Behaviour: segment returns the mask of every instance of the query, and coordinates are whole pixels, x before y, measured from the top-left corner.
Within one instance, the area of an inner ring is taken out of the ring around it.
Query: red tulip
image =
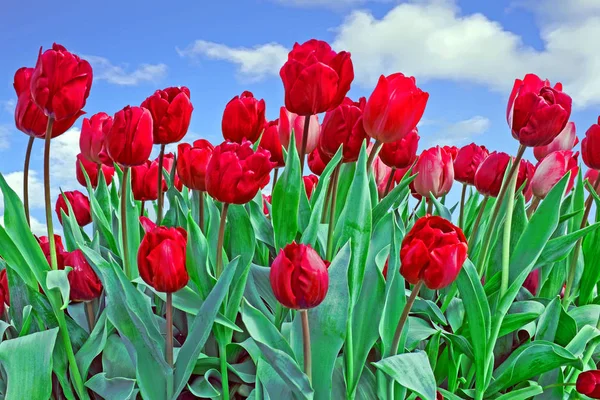
[[[506,169],[510,160],[510,156],[503,152],[493,152],[481,163],[475,175],[475,179],[474,183],[477,190],[484,195],[493,197],[497,197],[500,191]],[[520,188],[527,178],[532,178],[534,169],[529,161],[522,160],[519,167],[517,178],[516,187]]]
[[[61,236],[55,234],[54,236],[55,248],[57,256],[57,263],[58,269],[64,269],[64,254],[65,252]],[[47,236],[42,236],[37,239],[41,249],[46,258],[49,265],[51,264],[51,259],[50,244]]]
[[[533,151],[536,159],[540,161],[547,155],[555,151],[568,150],[572,150],[577,144],[579,140],[576,135],[576,127],[574,122],[569,122],[562,131],[550,144],[543,146],[534,147]]]
[[[422,280],[428,288],[434,290],[441,289],[451,284],[456,278],[467,257],[467,242],[462,230],[454,225],[449,221],[441,217],[428,215],[419,219],[403,240],[400,253],[401,263],[401,273],[408,282],[415,284]]]
[[[287,149],[289,148],[290,136],[293,130],[297,150],[300,152],[302,144],[305,121],[306,117],[289,112],[285,107],[281,107],[278,129],[279,133],[279,139],[282,145]],[[319,137],[321,129],[317,115],[310,115],[309,129],[307,139],[306,153],[311,153],[317,146],[319,142]]]
[[[148,159],[144,164],[138,165],[131,168],[131,181],[133,196],[135,200],[142,201],[152,201],[157,200],[158,195],[157,184],[158,175],[154,175],[154,181],[148,173],[152,164]]]
[[[363,124],[368,135],[381,142],[388,143],[398,141],[415,129],[423,114],[428,100],[429,94],[418,88],[414,77],[406,77],[401,72],[387,76],[381,76],[376,87],[367,102],[363,116]]]
[[[562,84],[558,83],[552,88],[548,80],[543,81],[537,76],[533,74],[527,74],[523,80],[516,80],[508,102],[507,111],[507,118],[508,124],[512,131],[513,137],[523,145],[531,147],[544,146],[550,144],[561,132],[565,128],[571,113],[572,99],[562,91]]]
[[[598,170],[590,169],[589,168],[584,176],[584,179],[587,179],[590,183],[593,186],[598,180],[600,173]],[[600,184],[596,189],[597,192],[600,196]]]
[[[382,162],[392,168],[402,169],[410,166],[414,163],[417,157],[416,155],[420,138],[417,127],[400,140],[383,144],[379,153]]]
[[[576,383],[576,388],[577,392],[591,398],[598,399],[600,398],[600,370],[589,370],[579,374]]]
[[[42,53],[41,47],[35,69],[31,77],[31,93],[33,100],[46,115],[54,118],[58,121],[75,117],[81,115],[91,88],[93,75],[91,66],[88,62],[69,52],[62,46],[54,43],[52,48]]]
[[[322,174],[325,168],[330,160],[325,160],[327,161],[322,160],[321,156],[319,153],[318,149],[316,149],[309,153],[307,162],[309,167],[310,171],[319,176]]]
[[[458,154],[459,149],[455,146],[451,146],[447,145],[442,147],[445,151],[451,155],[453,161],[455,160]]]
[[[529,274],[523,284],[523,287],[527,289],[531,294],[535,296],[537,293],[539,287],[540,279],[539,273],[539,269],[536,269],[530,273]]]
[[[250,91],[245,91],[239,96],[235,96],[226,106],[223,114],[222,125],[223,137],[227,140],[234,142],[241,143],[246,139],[254,143],[258,140],[266,124],[265,113],[265,103],[263,99],[257,100]]]
[[[169,175],[171,174],[173,166],[175,162],[175,157],[173,153],[165,153],[163,156],[163,169],[166,170]],[[157,187],[158,181],[158,168],[159,158],[157,157],[152,163],[149,170],[149,178],[154,177],[157,181],[154,186]],[[183,185],[176,172],[174,176],[173,186],[179,191],[182,191]],[[168,189],[166,181],[163,176],[162,183],[162,192],[165,193]]]
[[[190,90],[186,87],[169,87],[163,90],[156,90],[152,95],[142,102],[141,107],[148,109],[151,113],[153,124],[153,143],[163,145],[180,141],[186,134],[190,123],[193,107],[190,98]]]
[[[85,187],[86,183],[85,176],[82,169],[82,165],[89,178],[91,184],[94,189],[98,186],[98,165],[91,161],[90,161],[80,153],[77,155],[76,164],[76,177],[78,181],[81,185]],[[106,184],[109,185],[112,181],[114,173],[114,168],[103,164],[101,166],[102,174],[104,177]]]
[[[81,152],[88,160],[98,164],[104,164],[112,166],[113,162],[106,152],[104,138],[104,125],[112,126],[112,117],[103,112],[101,112],[94,115],[90,118],[84,118],[79,141]]]
[[[103,288],[102,283],[92,268],[88,263],[82,251],[78,249],[72,252],[65,253],[64,265],[73,268],[67,275],[70,287],[70,300],[76,302],[84,302],[93,300],[101,295]]]
[[[285,164],[282,148],[279,136],[279,119],[268,122],[264,130],[259,146],[269,151],[270,155],[270,160],[275,163],[276,163],[276,167],[283,167]]]
[[[451,155],[438,146],[422,151],[413,169],[413,173],[417,174],[414,183],[415,190],[422,196],[429,198],[429,194],[432,193],[434,197],[438,198],[448,193],[451,189],[454,178],[454,169]]]
[[[206,182],[205,184],[207,166],[214,148],[212,144],[206,140],[202,139],[196,141],[191,145],[187,143],[178,144],[177,174],[185,186],[194,190],[206,191]]]
[[[67,215],[69,215],[68,207],[65,201],[65,196],[71,206],[75,215],[78,225],[82,227],[92,222],[90,207],[90,203],[88,197],[79,191],[75,190],[76,191],[67,191],[59,195],[56,202],[55,209],[59,220],[62,224],[62,210]]]
[[[600,116],[598,119],[598,124],[593,124],[587,131],[581,145],[582,151],[582,157],[585,164],[591,169],[600,170]]]
[[[458,152],[454,160],[454,169],[455,179],[460,182],[465,184],[474,185],[475,174],[479,166],[489,155],[488,150],[483,146],[479,146],[474,143],[472,143],[461,148]]]
[[[546,156],[543,160],[539,162],[535,168],[535,172],[531,180],[531,187],[534,195],[541,199],[545,198],[548,193],[554,186],[567,172],[571,172],[570,178],[566,190],[567,194],[572,189],[574,182],[579,170],[577,158],[579,154],[566,150],[564,151],[555,151]]]
[[[264,194],[262,195],[263,199],[263,211],[266,216],[269,216],[269,208],[267,207],[267,203],[270,205],[272,201],[272,196],[270,195],[264,195]]]
[[[312,39],[301,45],[296,43],[288,55],[288,59],[281,69],[280,74],[283,82],[285,93],[285,105],[288,110],[294,113],[305,116],[312,115],[328,111],[340,105],[350,88],[351,83],[354,78],[354,73],[350,53],[344,51],[337,53],[331,49],[330,45],[323,41]]]
[[[274,295],[279,302],[287,308],[296,309],[309,309],[318,306],[326,297],[329,284],[327,265],[313,248],[308,245],[293,242],[283,248],[273,262],[270,271],[270,280]]]
[[[105,145],[109,156],[117,163],[126,167],[144,164],[150,155],[152,150],[153,141],[152,137],[152,118],[150,113],[146,108],[126,106],[124,109],[116,113],[111,124],[106,123],[103,127],[105,138]]]
[[[251,142],[245,140],[240,144],[226,141],[214,149],[206,171],[206,188],[208,193],[217,200],[225,203],[244,204],[250,201],[257,194],[258,190],[264,188],[270,180],[270,173],[275,164],[269,160],[270,156],[269,152],[259,147],[257,151],[253,152]]]
[[[317,185],[319,180],[318,176],[317,176],[313,174],[309,174],[311,175],[303,176],[303,181],[305,189],[308,199],[310,199],[313,192]]]
[[[3,269],[0,273],[0,314],[4,313],[4,304],[10,305],[10,295],[6,269]]]
[[[345,98],[341,105],[326,113],[321,129],[318,148],[322,154],[322,158],[332,158],[340,147],[343,147],[343,162],[352,162],[357,161],[362,143],[367,139],[367,145],[370,140],[363,128],[362,115],[366,100],[363,96],[358,102],[354,102],[349,98]]]
[[[138,252],[138,266],[140,275],[145,282],[159,292],[165,292],[170,293],[175,292],[183,288],[187,284],[189,277],[186,268],[186,256],[187,234],[185,230],[179,227],[175,228],[169,228],[161,226],[152,226],[146,233],[140,245]]]
[[[381,197],[383,197],[389,176],[391,172],[391,168],[384,164],[378,155],[373,162],[372,168],[379,195]],[[372,147],[372,143],[369,147],[369,152]]]

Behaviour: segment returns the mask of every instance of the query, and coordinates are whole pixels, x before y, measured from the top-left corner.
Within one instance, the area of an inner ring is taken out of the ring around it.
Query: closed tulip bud
[[[415,161],[417,157],[416,155],[420,138],[417,127],[400,140],[383,144],[379,153],[382,162],[392,168],[402,169],[411,166]]]
[[[152,201],[157,200],[158,195],[157,184],[157,177],[155,174],[153,182],[148,173],[152,162],[148,160],[145,163],[131,168],[131,179],[132,191],[134,199],[140,201]]]
[[[313,174],[309,174],[311,175],[303,176],[303,181],[305,189],[308,199],[310,199],[313,192],[317,185],[319,180],[318,176],[317,176]]]
[[[67,215],[69,215],[68,205],[65,201],[65,197],[71,206],[75,215],[75,218],[79,226],[83,227],[92,222],[90,207],[90,203],[88,197],[79,191],[75,190],[76,191],[67,191],[59,195],[56,202],[55,209],[59,220],[62,224],[62,210]]]
[[[71,53],[64,47],[55,43],[52,47],[44,52],[40,51],[34,72],[31,77],[31,93],[33,100],[47,117],[52,117],[58,121],[81,115],[91,88],[93,77],[92,68],[88,62]]]
[[[414,187],[417,193],[429,199],[430,192],[436,198],[446,195],[450,190],[454,179],[454,171],[452,158],[450,154],[438,146],[422,151],[414,167],[413,172],[417,175],[414,181]]]
[[[184,185],[191,189],[195,190],[206,191],[206,171],[214,146],[206,140],[202,139],[196,141],[191,145],[187,143],[178,144],[177,174]]]
[[[0,314],[4,313],[4,304],[10,305],[10,297],[9,288],[6,269],[3,269],[0,273]]]
[[[329,284],[327,265],[313,248],[308,245],[293,242],[283,248],[273,262],[270,271],[270,280],[274,295],[279,302],[286,307],[293,309],[309,309],[318,306],[326,297]]]
[[[84,118],[81,130],[79,143],[81,152],[89,161],[99,164],[113,165],[113,162],[106,152],[104,141],[104,126],[106,125],[110,126],[112,123],[112,117],[103,112],[101,112],[94,115],[90,118]]]
[[[600,370],[590,370],[580,373],[576,382],[576,389],[578,393],[594,399],[600,399]]]
[[[116,113],[112,124],[104,123],[103,128],[105,139],[105,145],[108,155],[117,163],[123,166],[127,167],[140,165],[145,163],[151,153],[153,144],[152,125],[153,124],[150,112],[146,108],[126,106],[124,109]]]
[[[565,128],[571,113],[572,101],[570,97],[562,91],[562,84],[558,83],[552,88],[548,80],[543,81],[537,76],[533,74],[527,74],[523,80],[516,80],[508,102],[507,111],[507,118],[508,124],[512,131],[513,137],[519,141],[522,145],[530,147],[544,146],[550,144],[561,132]]]
[[[374,160],[372,165],[372,169],[380,197],[384,196],[385,188],[389,175],[391,172],[391,168],[389,167],[377,156]]]
[[[537,269],[531,272],[530,272],[523,284],[523,287],[527,289],[531,294],[535,296],[537,293],[539,287],[540,279],[539,273],[539,269]]]
[[[103,291],[103,286],[100,280],[92,268],[88,263],[82,251],[78,249],[72,252],[65,253],[64,264],[65,267],[71,267],[72,269],[67,275],[70,287],[70,300],[74,302],[85,302],[93,300],[99,297]]]
[[[186,87],[170,87],[163,90],[157,90],[142,103],[141,107],[148,109],[152,115],[153,127],[153,140],[154,144],[166,144],[178,142],[184,137],[187,132],[190,123],[193,107],[190,98],[190,90]]]
[[[574,182],[579,170],[577,157],[580,153],[575,153],[566,150],[553,152],[546,156],[543,160],[539,162],[535,168],[535,172],[530,183],[534,195],[541,199],[545,198],[554,185],[559,182],[567,172],[571,172],[570,178],[566,189],[567,193],[572,189]]]
[[[459,149],[455,146],[451,146],[447,145],[442,147],[452,158],[453,162],[455,160],[458,154]]]
[[[363,111],[366,101],[363,96],[357,103],[348,98],[343,101],[341,105],[326,113],[321,129],[321,133],[319,137],[319,151],[324,154],[323,158],[332,158],[341,146],[343,149],[342,157],[343,162],[353,162],[357,160],[359,155],[362,144],[366,140],[368,145],[370,138],[366,133],[363,126],[362,117]]]
[[[585,137],[582,141],[581,147],[582,151],[582,158],[585,164],[591,169],[600,170],[600,116],[598,119],[598,124],[593,124],[586,132]]]
[[[328,43],[316,39],[312,39],[302,44],[295,43],[292,49],[288,55],[288,59],[281,69],[280,74],[283,83],[285,94],[285,105],[288,110],[296,114],[306,116],[325,112],[334,108],[341,104],[350,88],[351,83],[354,78],[354,73],[350,53],[344,51],[337,53],[333,51]]]
[[[222,123],[222,127],[223,137],[227,140],[234,142],[241,143],[245,140],[251,141],[253,143],[257,141],[266,125],[265,112],[265,103],[263,99],[257,100],[251,92],[245,91],[239,96],[235,96],[226,106],[223,114]]]
[[[61,236],[55,234],[54,236],[55,248],[57,256],[57,263],[58,269],[64,269],[64,254],[65,252]],[[42,236],[37,239],[41,249],[48,262],[49,266],[51,263],[51,257],[50,244],[49,240],[47,236]]]
[[[594,186],[596,182],[597,182],[600,176],[600,172],[597,170],[592,169],[588,169],[588,170],[584,176],[584,180],[588,180],[591,185]],[[599,184],[596,188],[596,192],[600,195],[600,186]]]
[[[186,255],[187,235],[186,231],[179,227],[175,228],[147,225],[148,230],[146,232],[138,250],[138,266],[140,275],[145,282],[159,292],[173,293],[179,290],[186,286],[189,278],[186,268]]]
[[[455,180],[465,184],[474,185],[475,174],[479,166],[489,155],[488,150],[483,146],[479,146],[474,143],[472,143],[461,148],[458,152],[454,160],[454,170]]]
[[[244,204],[252,200],[259,190],[265,187],[270,179],[270,174],[275,164],[269,160],[270,156],[269,152],[259,147],[256,152],[253,151],[251,142],[244,140],[241,144],[230,142],[224,142],[214,149],[207,168],[206,177],[206,186],[208,194],[217,200],[225,203]]]
[[[497,197],[500,191],[503,179],[511,157],[507,154],[503,152],[493,152],[481,163],[475,175],[475,187],[480,193],[486,196]],[[527,179],[531,179],[533,175],[534,169],[533,165],[526,160],[522,160],[520,164],[517,177],[516,188],[520,188]],[[527,186],[524,190],[527,191]]]
[[[259,146],[269,151],[270,155],[270,160],[275,163],[276,163],[276,167],[283,167],[285,164],[282,148],[281,142],[279,138],[279,119],[269,122],[265,127]]]
[[[283,147],[289,149],[290,136],[292,132],[294,132],[295,142],[298,152],[301,151],[305,121],[306,117],[289,112],[285,107],[281,107],[278,129],[279,133],[279,139]],[[317,115],[310,115],[309,129],[307,137],[306,153],[310,153],[315,149],[316,149],[319,142],[319,137],[321,130],[318,117]]]
[[[307,163],[310,171],[319,176],[322,174],[325,168],[330,160],[328,158],[325,162],[319,153],[318,148],[309,153]]]
[[[436,290],[441,289],[449,285],[455,280],[467,257],[467,241],[461,229],[444,218],[429,215],[419,219],[403,240],[400,253],[401,263],[401,273],[408,282],[415,284],[422,280],[429,289]]]
[[[363,116],[363,125],[368,135],[381,142],[388,143],[398,141],[415,129],[423,114],[428,100],[429,94],[418,88],[414,77],[408,77],[399,72],[386,77],[382,75],[379,79],[376,87],[367,102]]]
[[[88,176],[91,184],[94,189],[97,187],[98,183],[99,172],[98,168],[98,164],[88,160],[81,153],[77,155],[76,162],[76,176],[77,180],[81,185],[85,187],[86,183],[85,176],[83,170]],[[104,177],[106,184],[109,185],[112,181],[114,173],[114,168],[110,166],[102,164],[101,167],[102,174]]]
[[[572,150],[577,144],[579,140],[576,135],[576,127],[574,122],[569,122],[562,131],[550,144],[543,146],[534,147],[533,151],[536,159],[540,161],[549,154],[555,151],[568,150]]]

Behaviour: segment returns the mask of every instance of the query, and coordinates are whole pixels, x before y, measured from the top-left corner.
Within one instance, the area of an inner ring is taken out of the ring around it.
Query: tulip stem
[[[427,199],[426,201],[427,205],[427,214],[432,215],[433,215],[433,207],[434,205],[432,200],[431,199]]]
[[[157,189],[158,187],[157,210],[157,218],[156,222],[158,226],[161,222],[163,217],[163,203],[164,201],[162,188],[163,168],[163,161],[164,157],[165,145],[161,144],[159,157],[158,162],[158,184]]]
[[[145,208],[145,202],[143,199],[141,202],[141,206],[140,217],[143,217],[144,216]]]
[[[222,396],[223,400],[229,400],[230,397],[229,393],[228,370],[227,360],[226,345],[221,339],[218,343],[220,363],[221,374],[222,392]]]
[[[85,312],[87,317],[90,335],[93,330],[95,325],[95,317],[93,303],[92,301],[88,301],[86,302],[85,303]]]
[[[45,136],[44,159],[44,181],[45,203],[46,218],[48,237],[50,249],[51,259],[50,265],[52,270],[57,270],[57,256],[54,237],[53,223],[51,203],[50,182],[50,149],[53,125],[54,121],[54,117],[48,117],[47,126]]]
[[[371,151],[368,157],[367,164],[367,170],[369,173],[372,169],[372,166],[373,162],[379,151],[379,150],[383,143],[376,139],[371,149]]]
[[[397,354],[400,340],[403,328],[408,318],[409,313],[423,284],[421,279],[413,288],[409,297],[404,307],[398,324],[395,332],[390,350],[390,356],[393,356]]]
[[[330,178],[328,183],[326,195],[324,202],[323,210],[321,218],[321,223],[325,223],[327,219],[327,212],[330,202],[332,192],[333,188],[334,175],[335,171],[334,172]]]
[[[300,155],[300,162],[301,166],[300,170],[302,175],[304,167],[305,157],[307,145],[307,142],[309,134],[310,119],[310,115],[306,116],[305,115],[304,126],[303,134],[302,138]]]
[[[128,247],[127,238],[127,181],[129,171],[129,167],[124,166],[123,171],[121,186],[121,208],[120,212],[121,216],[121,230],[123,251],[122,255],[123,259],[123,266],[125,274],[129,280],[130,278],[129,251]]]
[[[166,295],[166,353],[165,357],[167,362],[169,366],[173,367],[173,315],[172,296],[172,292],[167,292]]]
[[[331,201],[329,217],[328,232],[327,241],[326,260],[331,261],[333,254],[333,238],[336,209],[337,195],[337,190],[339,174],[339,169],[340,167],[338,163],[333,172],[333,176],[331,184],[332,188],[331,195]]]
[[[484,197],[480,205],[479,211],[473,226],[468,242],[469,246],[469,250],[471,250],[474,246],[474,242],[477,236],[480,225],[487,203],[489,199],[489,196],[484,196]]]
[[[527,217],[530,218],[536,210],[541,200],[542,199],[536,196],[535,196],[531,204],[527,210]]]
[[[223,203],[223,206],[220,218],[220,223],[218,236],[217,247],[217,255],[215,273],[217,279],[219,278],[222,272],[223,266],[222,255],[223,249],[224,235],[226,219],[229,203]]]
[[[35,137],[31,136],[29,139],[26,151],[24,163],[23,183],[24,208],[27,222],[30,226],[29,194],[28,187],[28,182],[30,161],[31,153]]]
[[[502,257],[502,261],[500,293],[501,298],[507,292],[509,281],[509,273],[511,242],[511,238],[512,220],[514,208],[514,195],[509,195],[507,202],[506,213],[503,236]],[[512,194],[516,189],[516,184],[517,174],[513,174],[509,182],[508,189]]]
[[[205,209],[204,211],[205,205],[204,206],[205,200],[205,192],[203,191],[198,191],[199,197],[199,226],[201,230],[202,233],[205,234],[204,222],[205,216]]]
[[[307,376],[310,383],[312,384],[312,365],[311,344],[308,314],[308,310],[300,310],[301,317],[302,323],[303,345],[304,363],[304,370]]]
[[[273,182],[272,187],[273,188],[274,188],[276,184],[278,179],[279,169],[280,168],[274,168]]]
[[[563,305],[566,310],[570,303],[570,296],[576,273],[579,256],[583,239],[581,237],[577,242],[573,251],[568,277],[566,283],[563,299]],[[580,229],[585,228],[590,214],[593,201],[593,196],[591,192],[585,202],[585,211],[580,225]],[[597,191],[600,186],[600,174],[593,185],[593,190]]]
[[[420,199],[415,206],[412,211],[409,217],[408,218],[407,222],[409,222],[415,215],[420,205],[421,205],[422,199]]]
[[[396,171],[396,167],[393,167],[391,170],[385,189],[384,194],[382,197],[383,198],[387,196],[391,188],[392,184],[393,183]]]
[[[464,211],[465,205],[465,201],[467,188],[467,184],[463,182],[462,188],[460,204],[459,225],[460,229],[464,229],[464,215],[465,209]]]

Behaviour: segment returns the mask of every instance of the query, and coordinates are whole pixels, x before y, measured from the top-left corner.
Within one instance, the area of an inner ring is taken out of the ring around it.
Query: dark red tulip
[[[319,153],[318,149],[316,149],[309,153],[307,163],[310,171],[319,176],[322,174],[325,168],[330,160],[324,161]]]
[[[295,43],[293,48],[288,55],[288,59],[281,69],[280,73],[285,92],[285,105],[288,110],[296,114],[305,116],[317,114],[328,111],[340,105],[350,88],[351,83],[354,78],[354,73],[350,53],[344,51],[337,53],[333,51],[328,43],[316,39],[312,39],[302,44]]]
[[[547,155],[555,151],[568,150],[572,150],[576,146],[579,141],[576,135],[576,127],[574,122],[569,122],[562,131],[550,144],[543,146],[534,147],[533,151],[536,159],[540,161]]]
[[[461,229],[444,218],[429,215],[419,219],[403,240],[400,253],[401,263],[401,273],[408,282],[415,284],[422,280],[427,287],[434,290],[441,289],[451,284],[457,277],[467,256],[467,241]]]
[[[309,309],[318,306],[326,297],[329,284],[327,265],[313,248],[308,245],[293,242],[283,248],[273,262],[270,271],[270,280],[274,295],[279,302],[287,308],[296,309]]]
[[[74,251],[65,253],[64,264],[65,267],[72,267],[72,270],[67,275],[70,287],[70,300],[76,302],[84,302],[93,300],[97,298],[101,295],[103,288],[102,283],[92,268],[88,263],[82,251],[78,249]]]
[[[134,166],[144,164],[152,152],[153,136],[152,118],[150,113],[146,108],[126,106],[124,109],[115,114],[112,124],[106,123],[103,125],[103,129],[105,137],[105,145],[108,155],[117,163],[126,167]]]
[[[279,135],[279,139],[283,147],[287,149],[289,148],[290,136],[293,131],[297,150],[300,152],[302,144],[305,123],[306,117],[288,111],[285,107],[281,107],[278,127]],[[318,145],[321,128],[317,114],[309,117],[309,129],[307,137],[306,153],[311,153]]]
[[[3,269],[0,273],[0,314],[2,314],[4,310],[4,304],[10,305],[10,295],[6,269]]]
[[[187,234],[185,230],[179,227],[175,228],[169,228],[161,226],[152,226],[145,234],[138,251],[138,266],[140,275],[145,282],[159,292],[165,292],[170,293],[175,292],[183,288],[187,284],[189,277],[186,268],[186,254]]]
[[[315,189],[317,185],[319,180],[318,176],[317,176],[313,174],[309,174],[311,175],[303,176],[303,181],[305,189],[308,199],[310,199],[314,190]]]
[[[379,154],[381,161],[391,168],[395,168],[402,169],[411,166],[415,161],[417,157],[416,154],[420,137],[418,134],[418,129],[416,128],[400,140],[388,143],[384,143],[381,147]]]
[[[157,175],[154,176],[154,180],[152,180],[148,173],[152,162],[148,160],[143,164],[131,167],[131,182],[134,199],[140,201],[152,201],[157,200],[158,195],[157,184]]]
[[[202,139],[196,141],[191,145],[187,143],[178,144],[178,155],[176,168],[177,174],[184,185],[191,189],[195,190],[206,191],[206,171],[214,146],[206,140]]]
[[[161,90],[157,90],[142,103],[141,107],[148,109],[151,113],[153,124],[153,140],[154,144],[166,144],[178,142],[184,137],[187,132],[190,123],[193,107],[190,98],[190,93],[189,88],[185,87],[171,87]]]
[[[454,170],[455,180],[465,184],[474,185],[475,174],[479,166],[489,155],[488,150],[483,146],[479,146],[474,143],[472,143],[461,148],[458,152],[454,160]]]
[[[500,191],[505,172],[510,160],[510,156],[503,152],[493,152],[481,163],[475,175],[475,187],[481,194],[493,197],[497,197]],[[519,167],[516,185],[517,189],[521,187],[527,178],[533,176],[534,167],[527,160],[522,160]]]
[[[266,124],[265,113],[265,103],[263,99],[257,100],[251,92],[245,91],[239,96],[235,96],[226,106],[223,114],[222,125],[223,137],[227,140],[234,142],[241,143],[245,140],[256,142],[259,138]]]
[[[577,379],[576,384],[576,388],[577,392],[591,398],[596,399],[600,399],[600,370],[589,370],[580,373]]]
[[[455,146],[451,146],[447,145],[442,147],[445,151],[451,155],[453,161],[455,160],[458,154],[459,149]]]
[[[84,118],[81,130],[79,143],[81,152],[88,160],[98,164],[105,164],[111,166],[113,165],[112,159],[106,154],[104,139],[104,126],[106,125],[110,126],[112,123],[112,117],[103,112],[101,112],[94,115],[90,118]]]
[[[58,269],[64,269],[64,254],[65,252],[61,236],[55,234],[54,236],[56,255],[57,253],[57,263]],[[51,259],[50,244],[47,236],[42,236],[37,239],[41,249],[46,258],[49,265],[51,265]]]
[[[561,132],[565,127],[571,114],[572,100],[566,93],[562,92],[562,84],[558,83],[552,88],[548,80],[544,81],[534,74],[527,74],[523,80],[516,80],[508,102],[507,111],[507,118],[508,124],[512,131],[513,137],[523,145],[531,147],[544,146],[550,144]]]
[[[415,129],[423,114],[428,100],[429,94],[418,88],[414,77],[408,77],[399,72],[388,76],[381,76],[376,87],[367,102],[363,116],[363,124],[368,135],[381,142],[388,143],[398,141]]]
[[[590,169],[589,168],[584,176],[584,179],[587,179],[590,183],[593,186],[597,181],[599,177],[600,173],[598,170]],[[600,184],[596,189],[597,192],[600,196]]]
[[[76,162],[76,177],[78,181],[81,185],[85,187],[86,183],[85,176],[82,169],[82,165],[90,180],[91,185],[95,189],[98,184],[98,164],[90,161],[80,153],[77,155]],[[102,164],[101,167],[102,174],[104,177],[106,184],[109,185],[112,181],[114,173],[114,168],[110,166]]]
[[[276,163],[276,167],[283,167],[285,164],[282,148],[279,136],[279,119],[268,122],[264,130],[259,146],[269,151],[270,155],[270,160],[275,163]]]
[[[539,287],[540,279],[539,273],[539,269],[536,269],[530,273],[527,277],[523,284],[523,287],[527,289],[531,294],[535,296],[537,293]]]
[[[541,199],[545,198],[554,185],[560,181],[565,174],[570,171],[571,173],[566,191],[567,193],[572,189],[574,182],[579,170],[577,158],[579,154],[578,152],[574,153],[568,149],[564,151],[556,151],[549,154],[541,161],[537,164],[533,176],[530,181],[531,187],[534,195]]]
[[[593,124],[586,132],[585,137],[582,141],[581,147],[582,149],[582,158],[585,164],[591,169],[600,170],[600,116],[597,124]]]
[[[90,203],[88,197],[79,191],[75,190],[76,191],[67,191],[58,195],[55,207],[55,211],[59,220],[62,224],[62,210],[67,215],[69,215],[68,205],[65,201],[65,197],[71,206],[75,215],[78,225],[82,227],[92,222],[90,207]]]
[[[452,186],[454,178],[454,172],[453,163],[451,155],[442,148],[438,146],[423,151],[414,166],[413,171],[417,175],[414,181],[414,187],[417,193],[424,197],[429,198],[430,193],[437,198],[447,194],[450,190]]]
[[[69,52],[61,45],[54,43],[51,48],[42,53],[41,47],[35,69],[31,77],[31,94],[34,102],[42,109],[46,116],[54,118],[58,121],[81,115],[91,88],[93,77],[92,68],[88,62]]]
[[[353,162],[357,160],[359,155],[362,144],[366,140],[368,145],[370,138],[366,133],[363,127],[362,118],[362,114],[366,101],[363,96],[358,102],[353,102],[350,98],[345,98],[341,105],[327,112],[323,121],[319,138],[319,150],[322,154],[322,158],[332,158],[341,145],[343,149],[343,162]]]
[[[250,201],[257,193],[261,189],[267,185],[270,179],[270,174],[275,164],[269,160],[270,156],[269,152],[259,147],[256,152],[253,151],[251,142],[245,140],[240,144],[226,141],[214,149],[207,168],[206,177],[206,188],[209,195],[223,203],[244,204]]]
[[[267,207],[267,203],[270,205],[272,201],[272,196],[270,195],[264,195],[263,193],[263,211],[266,216],[269,216],[269,208]]]

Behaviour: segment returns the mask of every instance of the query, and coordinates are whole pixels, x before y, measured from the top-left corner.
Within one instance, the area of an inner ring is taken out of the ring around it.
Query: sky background
[[[82,2],[55,0],[50,8],[47,1],[31,0],[25,8],[20,0],[2,0],[0,17],[0,171],[19,194],[22,190],[23,158],[28,137],[14,128],[14,109],[16,98],[12,85],[14,73],[21,66],[34,66],[40,46],[46,49],[56,41],[91,62],[94,70],[94,82],[85,110],[89,116],[101,111],[112,114],[127,105],[138,105],[156,89],[184,85],[190,88],[194,112],[186,142],[202,137],[216,143],[222,140],[220,127],[224,106],[234,96],[247,89],[266,101],[267,119],[275,119],[283,102],[283,88],[278,72],[294,43],[316,38],[328,41],[337,50],[351,51],[356,76],[349,94],[354,99],[369,95],[380,75],[400,72],[415,76],[420,87],[431,94],[420,128],[420,150],[436,144],[464,145],[474,141],[489,148],[514,154],[519,144],[511,137],[506,121],[506,102],[515,79],[531,72],[555,82],[560,80],[574,101],[573,117],[580,139],[591,124],[596,122],[600,106],[600,54],[597,43],[600,32],[600,0],[423,0],[409,1],[375,0],[318,0],[122,1]],[[79,119],[71,130],[52,142],[52,183],[55,199],[60,187],[64,190],[82,189],[75,180],[75,156],[79,152],[78,136],[83,118]],[[30,188],[34,233],[43,233],[42,141],[36,141],[32,157]]]

